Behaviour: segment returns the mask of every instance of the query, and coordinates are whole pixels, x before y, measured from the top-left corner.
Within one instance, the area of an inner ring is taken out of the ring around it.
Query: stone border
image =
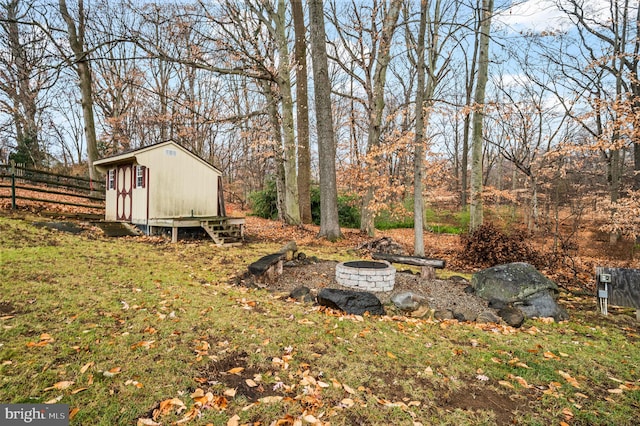
[[[379,292],[390,291],[394,289],[396,269],[387,261],[375,263],[383,263],[387,266],[384,268],[361,268],[344,265],[351,262],[343,262],[336,265],[336,279],[337,283],[343,286],[360,290]]]

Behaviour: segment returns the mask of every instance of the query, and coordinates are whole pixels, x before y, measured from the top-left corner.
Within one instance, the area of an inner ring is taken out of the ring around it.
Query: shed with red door
[[[135,225],[147,234],[153,234],[156,228],[173,228],[173,239],[177,240],[178,228],[189,227],[203,227],[218,242],[224,243],[224,235],[241,233],[244,220],[237,218],[227,218],[224,203],[222,184],[222,173],[219,169],[180,145],[172,141],[167,141],[108,157],[94,162],[97,169],[106,174],[106,188],[105,221],[129,223]]]

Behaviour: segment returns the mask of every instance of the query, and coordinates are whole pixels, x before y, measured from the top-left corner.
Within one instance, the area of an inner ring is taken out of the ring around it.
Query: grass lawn
[[[622,313],[605,318],[596,313],[594,297],[565,299],[572,320],[561,324],[531,319],[519,330],[503,326],[414,319],[398,316],[375,317],[346,315],[290,301],[266,291],[229,286],[226,281],[256,259],[280,247],[275,243],[253,243],[233,248],[218,248],[206,241],[169,244],[146,238],[109,239],[92,233],[74,235],[34,226],[27,220],[0,216],[0,403],[62,403],[70,406],[73,425],[191,424],[196,425],[295,425],[318,424],[345,425],[513,424],[549,425],[636,424],[640,407],[640,337],[636,320]],[[309,255],[334,259],[346,256],[346,249],[323,244],[300,248]]]

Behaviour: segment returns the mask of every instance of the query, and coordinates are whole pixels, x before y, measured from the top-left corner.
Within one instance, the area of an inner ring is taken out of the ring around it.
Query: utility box
[[[620,268],[596,267],[596,295],[598,299],[598,305],[601,311],[604,315],[608,315],[608,305],[636,308],[639,321],[640,319],[640,269]]]

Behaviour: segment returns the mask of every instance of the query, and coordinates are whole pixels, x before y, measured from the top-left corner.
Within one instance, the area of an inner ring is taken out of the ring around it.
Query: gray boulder
[[[311,303],[315,301],[315,299],[309,288],[305,286],[294,288],[289,295],[289,297],[296,300],[300,302]]]
[[[434,314],[433,315],[434,319],[439,320],[449,320],[454,319],[454,316],[452,311],[448,309],[441,309],[439,310],[435,310]]]
[[[348,290],[334,289],[326,288],[321,290],[317,297],[318,304],[332,308],[341,310],[349,314],[361,315],[367,312],[372,315],[385,315],[386,313],[383,306],[378,298],[374,294],[367,292],[360,292]]]
[[[453,313],[454,318],[458,320],[463,322],[466,321],[475,321],[477,317],[477,313],[468,309],[460,309],[458,310],[454,310]]]
[[[498,324],[500,323],[500,319],[496,314],[491,311],[483,311],[477,316],[476,321],[476,322],[481,323],[494,323]]]
[[[513,306],[521,310],[526,317],[552,317],[557,321],[568,319],[568,313],[556,303],[558,288],[556,284],[544,276],[531,265],[526,263],[510,263],[489,268],[474,274],[471,281],[477,295],[491,302],[491,307],[498,308],[501,304]]]
[[[506,324],[513,327],[517,328],[521,327],[524,322],[524,316],[523,312],[519,309],[511,306],[506,306],[498,311],[498,316],[503,319]]]
[[[528,317],[553,317],[555,321],[559,321],[568,320],[569,318],[567,311],[556,303],[556,294],[548,292],[540,292],[530,296],[521,302],[523,303],[516,306]]]
[[[427,304],[427,299],[423,296],[414,293],[410,291],[394,294],[390,299],[393,304],[400,310],[408,312],[412,312]]]

